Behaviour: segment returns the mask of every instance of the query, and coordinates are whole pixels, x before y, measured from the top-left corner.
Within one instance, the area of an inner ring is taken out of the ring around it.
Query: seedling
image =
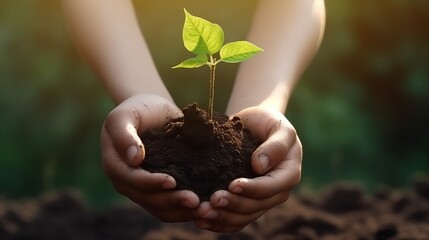
[[[208,110],[209,118],[212,119],[213,115],[214,89],[216,65],[221,62],[232,63],[238,63],[246,60],[264,50],[247,41],[237,41],[228,43],[224,45],[224,34],[223,29],[219,26],[199,17],[194,16],[188,13],[185,8],[185,19],[182,36],[185,48],[198,56],[188,59],[172,68],[196,68],[204,65],[208,65],[210,69],[209,88],[209,101]],[[217,53],[219,58],[216,58]]]

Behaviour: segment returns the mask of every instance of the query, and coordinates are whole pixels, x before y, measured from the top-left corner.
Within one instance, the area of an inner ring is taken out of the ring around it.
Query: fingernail
[[[162,183],[162,187],[165,189],[171,189],[175,188],[175,184],[172,182],[168,180]]]
[[[189,200],[185,200],[181,202],[184,207],[191,208],[196,208],[190,203],[192,202],[187,201]]]
[[[228,200],[224,198],[220,198],[218,202],[216,203],[216,207],[226,207],[229,203],[229,201]]]
[[[243,192],[243,189],[241,187],[237,186],[236,186],[230,190],[232,191],[230,192],[237,193],[238,194]]]
[[[202,218],[207,219],[214,219],[218,217],[218,212],[213,210],[209,210]]]
[[[131,164],[134,160],[136,157],[138,152],[138,148],[134,145],[133,145],[131,146],[130,146],[127,150],[126,154],[128,163]]]
[[[268,167],[269,163],[269,159],[267,155],[263,153],[262,153],[258,155],[258,159],[261,165],[262,169],[263,172],[265,173]]]
[[[199,224],[199,228],[206,229],[212,228],[211,227],[212,225],[206,222],[202,222],[204,223]]]

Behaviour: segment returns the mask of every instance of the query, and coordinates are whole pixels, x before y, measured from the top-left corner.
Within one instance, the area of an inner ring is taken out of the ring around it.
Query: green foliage
[[[202,18],[194,16],[189,13],[185,10],[185,20],[183,30],[183,42],[186,49],[191,52],[198,55],[194,58],[188,59],[173,68],[193,68],[205,65],[213,66],[218,64],[219,62],[238,63],[246,60],[258,53],[264,50],[247,41],[238,41],[229,43],[224,45],[224,33],[222,28],[218,25],[210,22]],[[220,59],[216,60],[214,54],[218,53],[220,50]]]
[[[178,65],[173,67],[173,69],[176,68],[195,68],[203,66],[208,64],[208,59],[206,54],[200,54],[196,56],[196,57],[188,59],[184,61]]]
[[[246,60],[250,58],[256,54],[264,50],[251,43],[246,41],[235,41],[237,42],[233,42],[226,44],[221,48],[220,53],[220,57],[219,61],[221,61],[229,63],[238,63]]]
[[[221,62],[234,63],[238,63],[246,60],[258,53],[263,51],[262,49],[251,43],[246,41],[237,41],[224,45],[224,33],[222,28],[218,25],[210,22],[202,18],[194,16],[189,13],[185,10],[185,20],[183,30],[183,42],[186,49],[191,52],[197,54],[196,57],[188,59],[172,68],[194,68],[206,65],[210,67],[210,83],[209,106],[208,112],[211,120],[213,113],[214,87],[216,65]],[[217,60],[214,55],[218,53],[220,50],[220,59]]]
[[[195,17],[188,13],[185,8],[185,20],[183,30],[183,41],[186,48],[189,51],[196,54],[207,54],[209,55],[214,54],[220,50],[224,42],[224,33],[221,27],[206,20],[199,17]]]

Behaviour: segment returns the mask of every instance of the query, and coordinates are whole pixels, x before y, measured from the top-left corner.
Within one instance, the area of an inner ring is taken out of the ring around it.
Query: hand
[[[302,152],[302,146],[294,128],[289,121],[285,118],[283,114],[277,111],[261,107],[252,107],[243,110],[237,114],[243,121],[246,128],[248,128],[253,136],[264,141],[253,153],[251,161],[253,170],[262,176],[251,179],[242,178],[234,180],[229,186],[228,191],[222,190],[215,192],[211,197],[210,202],[203,202],[194,212],[196,218],[193,223],[198,227],[217,232],[230,232],[239,231],[273,207],[286,201],[293,187],[300,182],[301,174]]]
[[[159,96],[146,94],[141,94],[130,98],[119,105],[109,113],[103,125],[101,133],[101,145],[103,168],[106,175],[111,179],[112,183],[116,190],[144,208],[156,217],[165,222],[178,222],[189,221],[193,219],[192,210],[199,205],[199,200],[196,194],[190,191],[172,191],[176,186],[176,182],[173,177],[166,174],[158,173],[150,173],[144,170],[140,167],[145,155],[145,150],[142,142],[138,135],[149,129],[162,128],[169,120],[183,116],[182,112],[171,102]]]

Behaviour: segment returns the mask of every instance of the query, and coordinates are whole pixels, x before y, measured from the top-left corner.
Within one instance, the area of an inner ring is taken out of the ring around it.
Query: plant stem
[[[214,92],[215,79],[215,75],[216,65],[215,60],[211,55],[211,62],[209,65],[210,69],[210,73],[209,88],[210,88],[209,95],[209,104],[208,109],[209,119],[212,119],[213,115],[214,96],[215,90]]]

